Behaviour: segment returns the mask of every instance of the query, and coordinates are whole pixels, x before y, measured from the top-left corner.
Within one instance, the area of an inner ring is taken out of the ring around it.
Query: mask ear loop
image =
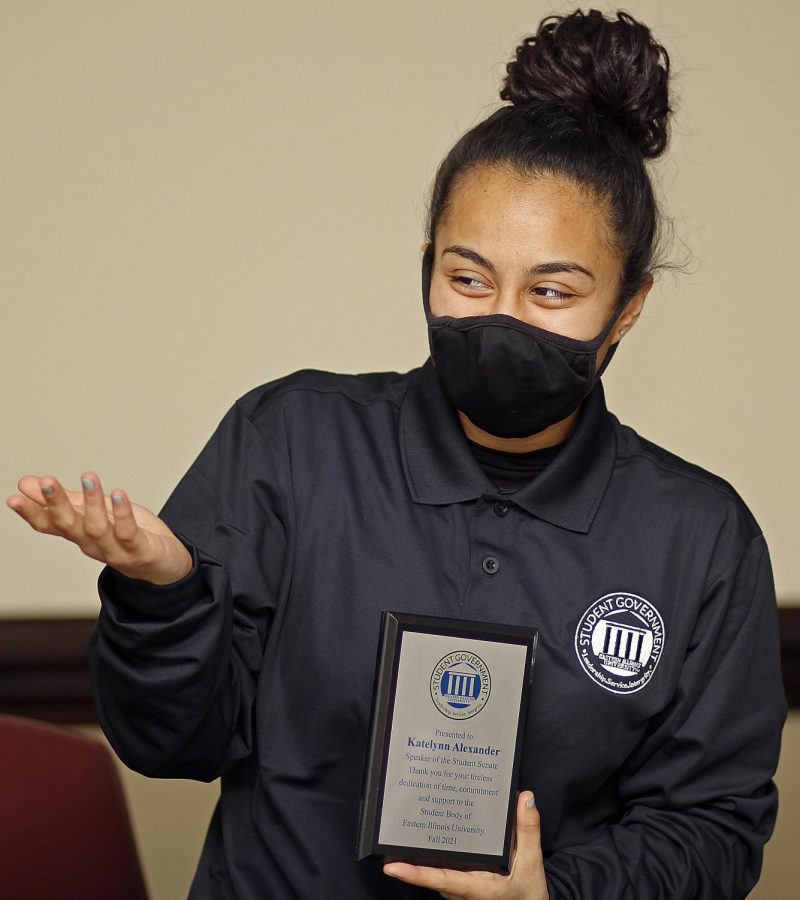
[[[599,380],[610,362],[618,346],[619,341],[610,346],[608,351],[601,365],[597,371],[595,376],[595,380]]]
[[[432,244],[428,244],[423,254],[421,270],[422,288],[423,304],[426,316],[430,315],[429,295],[432,276],[433,255]],[[428,333],[429,352],[432,365],[436,366],[434,355],[433,341],[429,330]]]
[[[618,303],[618,307],[607,325],[603,330],[603,341],[608,335],[615,326],[620,317],[629,304],[630,300]],[[595,379],[599,380],[613,357],[619,344],[618,340],[610,346],[602,364],[596,372]]]
[[[432,271],[433,255],[432,244],[428,244],[423,254],[421,273],[422,281],[422,293],[426,312],[430,312],[429,299],[430,286],[432,277]]]

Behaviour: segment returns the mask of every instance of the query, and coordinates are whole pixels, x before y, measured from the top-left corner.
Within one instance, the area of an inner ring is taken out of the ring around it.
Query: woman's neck
[[[482,429],[473,423],[464,413],[459,410],[458,415],[463,430],[468,439],[487,448],[508,452],[524,453],[551,447],[564,442],[573,432],[577,424],[580,413],[580,407],[564,419],[549,426],[540,432],[528,436],[507,438],[494,435]]]

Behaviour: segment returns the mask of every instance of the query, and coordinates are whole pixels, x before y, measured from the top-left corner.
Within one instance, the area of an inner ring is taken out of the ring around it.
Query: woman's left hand
[[[461,871],[443,868],[418,866],[395,862],[384,865],[383,872],[411,884],[436,891],[448,900],[548,900],[548,895],[541,848],[539,814],[535,807],[528,807],[527,803],[533,799],[533,794],[528,791],[520,794],[517,800],[516,821],[516,833],[517,845],[511,871],[507,876],[484,871]]]

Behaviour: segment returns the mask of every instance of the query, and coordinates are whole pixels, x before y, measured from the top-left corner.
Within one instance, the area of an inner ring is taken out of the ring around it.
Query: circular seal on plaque
[[[433,670],[430,682],[430,691],[432,699],[438,710],[450,719],[461,720],[470,718],[476,715],[482,710],[489,698],[491,687],[491,678],[488,667],[480,657],[468,650],[458,650],[447,654],[439,660]]]

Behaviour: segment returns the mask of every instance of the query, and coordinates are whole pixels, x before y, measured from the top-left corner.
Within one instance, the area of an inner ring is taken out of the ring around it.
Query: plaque
[[[450,868],[487,870],[504,873],[510,871],[520,757],[538,632],[532,628],[383,611],[358,827],[356,859],[375,857]]]

